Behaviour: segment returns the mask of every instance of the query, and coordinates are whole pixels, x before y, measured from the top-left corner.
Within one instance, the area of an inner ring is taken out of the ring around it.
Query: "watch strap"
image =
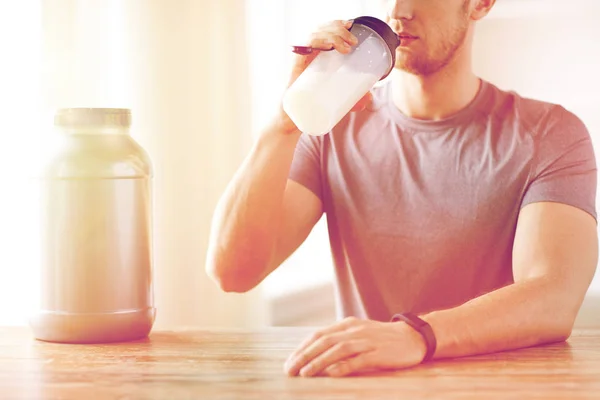
[[[391,322],[403,321],[414,329],[421,334],[424,339],[427,348],[425,356],[423,359],[423,362],[427,362],[433,357],[436,350],[437,344],[436,338],[432,328],[427,322],[410,312],[395,314],[392,318]]]

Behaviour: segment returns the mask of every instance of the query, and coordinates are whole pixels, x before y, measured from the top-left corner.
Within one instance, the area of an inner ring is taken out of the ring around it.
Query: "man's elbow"
[[[531,326],[537,333],[537,341],[544,343],[554,343],[567,341],[572,334],[575,324],[576,319],[579,313],[585,293],[584,289],[580,283],[575,284],[565,279],[549,279],[545,276],[530,282],[532,282],[532,298],[537,305],[535,314],[531,318]]]
[[[573,323],[565,322],[560,324],[559,324],[555,329],[553,333],[553,342],[563,342],[568,340],[572,333],[573,329]]]
[[[573,325],[557,319],[551,321],[545,320],[546,321],[539,320],[538,322],[534,322],[535,326],[535,333],[531,336],[531,330],[529,334],[532,340],[530,345],[541,345],[564,342],[570,337],[573,329]]]
[[[256,269],[246,263],[240,269],[240,264],[236,263],[229,263],[209,258],[206,264],[206,273],[217,286],[223,291],[229,293],[244,293],[250,291],[260,283],[261,279],[257,277],[257,274],[251,272]]]
[[[563,342],[569,339],[573,331],[575,322],[579,309],[575,304],[569,305],[568,301],[562,301],[559,306],[558,304],[548,316],[551,325],[548,330],[549,335],[548,335],[551,342]]]
[[[245,293],[249,291],[254,288],[254,285],[249,284],[239,279],[225,275],[210,273],[209,272],[209,276],[222,291],[228,293]]]

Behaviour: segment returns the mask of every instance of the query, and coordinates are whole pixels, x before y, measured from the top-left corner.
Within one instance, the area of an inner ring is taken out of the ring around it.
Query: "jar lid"
[[[389,69],[381,79],[382,80],[388,76],[394,68],[396,59],[396,49],[400,44],[400,40],[398,36],[388,24],[377,18],[369,16],[361,16],[353,19],[353,24],[359,24],[368,27],[378,34],[384,41],[387,45],[390,51],[392,62]]]
[[[131,112],[129,109],[107,108],[66,108],[57,110],[54,119],[54,124],[63,127],[80,127],[84,126],[88,127],[92,126],[113,127],[129,127],[131,124]]]

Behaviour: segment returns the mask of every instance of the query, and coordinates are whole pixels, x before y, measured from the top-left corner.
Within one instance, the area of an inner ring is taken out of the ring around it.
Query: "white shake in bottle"
[[[398,37],[385,22],[372,17],[360,17],[355,19],[351,31],[359,41],[349,54],[343,54],[334,50],[321,52],[287,90],[283,99],[283,109],[301,132],[314,136],[324,135],[331,131],[362,97],[379,81],[390,73],[395,61],[395,50],[399,43]]]
[[[379,80],[379,76],[370,73],[347,71],[327,72],[307,71],[287,93],[284,99],[284,108],[290,117],[301,131],[311,135],[324,135],[330,131],[375,84]]]

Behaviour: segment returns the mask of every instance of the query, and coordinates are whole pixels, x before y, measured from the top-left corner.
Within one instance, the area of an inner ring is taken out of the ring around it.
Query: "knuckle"
[[[314,32],[310,34],[308,40],[311,44],[318,42],[322,40],[322,34],[318,32]]]
[[[338,345],[339,350],[344,353],[350,353],[353,351],[354,345],[350,342],[343,342]]]
[[[333,345],[334,345],[334,341],[332,337],[330,336],[323,336],[318,340],[325,346],[329,347]]]
[[[309,365],[309,369],[312,371],[320,371],[322,368],[323,367],[321,362],[318,360],[313,360]]]
[[[338,29],[339,35],[347,39],[350,38],[351,38],[354,36],[349,30],[344,27],[342,27]]]
[[[319,37],[310,42],[311,47],[319,49],[330,49],[333,47],[334,43],[330,40],[324,37]]]
[[[342,38],[338,36],[334,36],[332,39],[333,43],[337,46],[335,47],[342,47],[346,44],[345,43]]]
[[[336,31],[333,35],[336,39],[337,40],[341,42],[346,42],[344,32],[338,31]]]
[[[309,360],[307,358],[304,354],[301,354],[297,356],[296,361],[297,364],[302,365],[306,364]]]
[[[352,328],[352,332],[359,333],[363,333],[367,330],[367,326],[363,325],[357,325]]]

